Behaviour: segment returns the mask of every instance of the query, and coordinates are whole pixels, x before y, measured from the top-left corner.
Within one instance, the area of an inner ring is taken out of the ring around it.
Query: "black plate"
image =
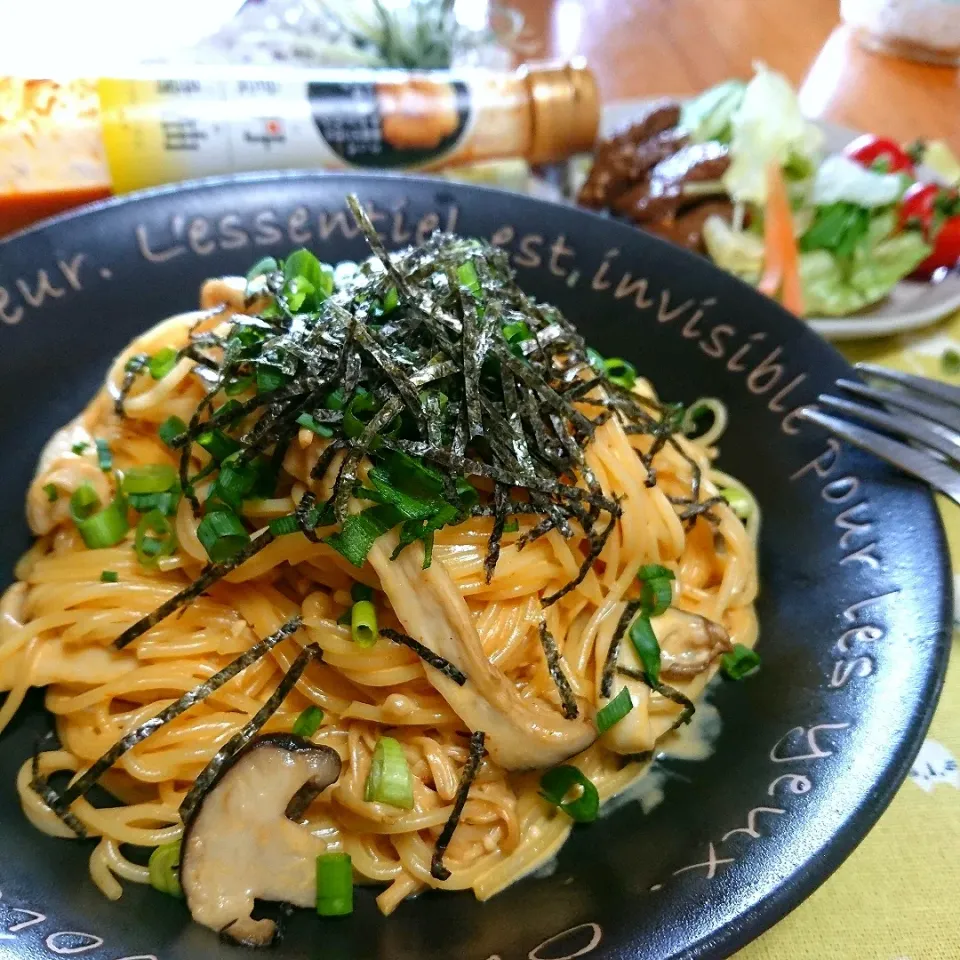
[[[306,244],[329,262],[366,254],[342,202],[349,190],[373,205],[376,223],[391,247],[418,240],[439,225],[506,245],[525,289],[562,307],[601,352],[631,359],[669,401],[716,394],[732,409],[721,463],[755,490],[764,509],[760,601],[762,674],[743,684],[721,684],[714,700],[724,717],[715,754],[704,762],[677,764],[664,801],[647,817],[632,803],[593,826],[576,828],[551,877],[529,878],[484,905],[468,894],[424,894],[384,920],[368,891],[360,894],[355,916],[343,922],[322,921],[304,911],[293,917],[277,956],[315,960],[525,960],[724,957],[775,922],[827,877],[874,823],[905,776],[933,711],[945,668],[951,609],[947,555],[934,501],[926,491],[877,461],[838,445],[790,414],[851,370],[836,352],[778,307],[707,263],[642,233],[590,214],[506,193],[424,179],[317,175],[284,175],[204,182],[111,202],[49,223],[0,245],[0,527],[0,583],[29,541],[21,503],[39,451],[49,434],[77,412],[101,381],[109,360],[132,336],[173,312],[193,307],[203,277],[245,270],[255,259]],[[151,957],[166,960],[243,956],[191,922],[181,903],[130,883],[120,904],[102,898],[87,877],[88,843],[50,839],[28,827],[12,787],[16,770],[49,726],[37,699],[0,742],[0,954],[23,959],[69,952],[93,960]]]

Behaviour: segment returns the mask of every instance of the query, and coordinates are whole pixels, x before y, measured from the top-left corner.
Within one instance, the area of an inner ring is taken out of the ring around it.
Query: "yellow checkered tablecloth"
[[[737,960],[960,960],[960,772],[957,765],[960,746],[960,631],[954,631],[952,664],[928,736],[908,778],[876,826],[840,869],[802,905],[759,939],[737,954]],[[844,344],[842,351],[850,361],[867,361],[959,383],[960,377],[945,374],[941,359],[946,350],[960,351],[960,313],[918,334]],[[941,503],[955,573],[960,569],[960,509],[944,499]],[[954,574],[960,600],[960,582]]]

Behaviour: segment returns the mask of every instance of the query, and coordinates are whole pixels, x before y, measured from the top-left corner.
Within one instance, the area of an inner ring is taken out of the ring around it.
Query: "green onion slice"
[[[239,443],[219,430],[210,430],[202,433],[196,438],[196,442],[216,461],[221,462],[241,448]]]
[[[172,415],[165,420],[158,428],[158,436],[165,445],[172,446],[172,441],[187,432],[187,424],[179,417]]]
[[[160,510],[154,509],[143,515],[137,525],[135,537],[135,550],[140,563],[147,567],[155,566],[160,558],[171,555],[176,550],[178,543],[174,526]]]
[[[378,630],[376,610],[372,602],[368,600],[353,603],[351,610],[351,632],[353,641],[361,648],[368,648],[374,645],[378,638]]]
[[[457,278],[461,286],[466,287],[473,296],[477,299],[482,299],[480,283],[476,268],[470,260],[457,267]]]
[[[640,567],[637,573],[637,578],[642,581],[657,579],[675,580],[675,573],[665,566],[658,564],[648,564]]]
[[[602,734],[624,718],[633,708],[632,698],[628,689],[624,686],[617,695],[596,714],[596,722],[598,731]]]
[[[757,671],[761,664],[761,658],[756,652],[740,643],[736,643],[732,651],[723,655],[721,659],[721,669],[726,676],[733,680],[741,680]]]
[[[89,445],[86,441],[81,441],[72,445],[71,450],[74,454],[78,455],[82,455],[85,451]]]
[[[59,491],[55,484],[49,483],[42,486],[49,502],[54,502],[58,500],[59,496]]]
[[[113,460],[111,451],[108,442],[98,437],[95,441],[99,467],[102,471],[107,472],[111,471],[113,467]]]
[[[166,516],[172,516],[176,513],[181,494],[178,482],[174,488],[160,493],[140,494],[130,494],[128,498],[129,506],[141,513],[146,513],[152,510],[158,510]]]
[[[553,768],[542,775],[540,783],[540,796],[548,802],[558,807],[575,821],[585,823],[594,821],[597,817],[599,809],[599,795],[596,787],[591,780],[576,767],[571,765],[564,765]],[[570,799],[565,799],[573,793]]]
[[[648,616],[642,615],[634,620],[629,632],[630,638],[643,666],[647,681],[651,686],[656,687],[659,683],[659,676],[661,661],[661,653],[658,641],[652,627]]]
[[[641,609],[646,616],[651,617],[660,615],[670,607],[672,600],[672,594],[671,581],[666,578],[654,578],[643,581],[641,587]]]
[[[389,737],[381,737],[375,749],[370,770],[365,784],[364,799],[368,802],[380,802],[402,809],[412,809],[414,803],[412,778],[402,746],[396,739]]]
[[[719,493],[728,504],[736,516],[742,520],[748,519],[751,515],[753,511],[753,505],[750,498],[742,488],[731,486],[720,489]]]
[[[286,515],[274,518],[269,521],[269,529],[274,536],[282,536],[296,533],[300,528],[296,516],[292,514]]]
[[[108,570],[102,570],[100,577],[101,582],[106,583],[117,583],[119,580],[119,576],[116,571]]]
[[[231,560],[250,540],[249,533],[240,518],[230,510],[217,510],[204,516],[197,528],[197,536],[212,562],[221,563]]]
[[[292,732],[297,735],[308,738],[313,736],[320,727],[324,716],[323,710],[315,706],[310,706],[300,713],[292,727]]]
[[[635,367],[627,361],[621,358],[609,358],[604,361],[604,373],[609,381],[627,389],[632,389],[637,379],[637,372]]]
[[[519,521],[515,518],[505,521],[502,531],[505,534],[519,532]]]
[[[131,468],[125,472],[122,483],[122,488],[125,494],[142,494],[161,493],[171,490],[178,482],[176,470],[168,464],[151,464]]]
[[[122,492],[118,492],[114,499],[107,507],[100,509],[101,503],[94,489],[89,483],[84,483],[74,492],[70,501],[70,510],[71,516],[86,546],[91,549],[96,549],[113,546],[123,540],[129,529],[127,517],[127,505]]]
[[[170,373],[177,363],[178,353],[174,348],[169,347],[165,347],[152,356],[148,362],[148,367],[151,377],[156,380],[160,380]]]
[[[309,430],[320,437],[329,438],[333,436],[333,431],[331,427],[316,420],[315,417],[308,413],[303,413],[298,416],[296,422],[301,426]]]
[[[358,582],[354,582],[351,587],[351,598],[354,603],[371,600],[374,592],[372,588],[364,584]]]
[[[316,901],[317,913],[321,916],[342,916],[351,914],[353,910],[353,873],[350,855],[346,853],[326,853],[317,857],[316,868]]]
[[[179,880],[179,871],[181,848],[181,841],[177,840],[157,847],[151,853],[148,864],[150,883],[154,888],[173,897],[182,898],[183,893]]]

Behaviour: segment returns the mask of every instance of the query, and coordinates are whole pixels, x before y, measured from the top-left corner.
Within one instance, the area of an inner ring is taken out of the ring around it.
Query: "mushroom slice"
[[[661,647],[661,676],[669,678],[685,678],[697,675],[710,667],[716,658],[732,649],[729,633],[721,624],[699,615],[685,612],[676,608],[670,608],[662,615],[650,620]]]
[[[379,538],[367,556],[393,609],[408,634],[458,669],[467,679],[462,685],[427,663],[425,667],[429,681],[472,732],[485,731],[487,751],[496,763],[508,770],[543,768],[558,764],[588,748],[597,738],[592,706],[583,698],[575,699],[576,715],[567,720],[555,706],[544,701],[536,702],[523,697],[508,677],[488,661],[466,603],[441,561],[435,560],[429,568],[422,570],[423,552],[418,546],[409,546],[394,560],[389,559],[398,541],[396,534],[388,533]]]
[[[255,899],[285,902],[304,907],[313,906],[316,896],[316,858],[326,851],[326,843],[286,816],[297,796],[315,795],[338,779],[342,765],[338,753],[328,746],[316,745],[297,735],[273,734],[260,736],[226,768],[208,790],[186,828],[182,846],[180,880],[193,919],[246,946],[267,946],[274,939],[277,924],[271,919],[254,920],[251,915]]]

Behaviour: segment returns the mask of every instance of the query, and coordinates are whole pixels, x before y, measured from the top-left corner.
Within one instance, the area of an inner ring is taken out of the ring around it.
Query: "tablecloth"
[[[737,960],[960,960],[960,772],[957,767],[960,745],[960,631],[954,630],[951,664],[930,730],[908,777],[882,818],[850,857],[809,899],[763,936],[737,954]],[[960,373],[948,372],[955,365],[943,360],[953,350],[960,361],[960,318],[959,314],[919,333],[851,344],[841,349],[850,361],[868,361],[960,384]],[[960,601],[960,508],[942,498],[940,508],[946,527],[954,572],[955,593]]]

